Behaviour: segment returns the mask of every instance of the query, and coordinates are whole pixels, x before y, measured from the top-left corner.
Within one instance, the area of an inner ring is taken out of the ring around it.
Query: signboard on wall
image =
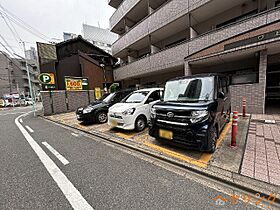
[[[55,89],[55,77],[53,73],[41,73],[38,77],[38,79],[42,85],[43,89],[44,90]]]
[[[66,90],[88,90],[88,80],[87,78],[75,77],[65,77],[65,86]]]
[[[97,100],[101,98],[101,90],[98,86],[96,89],[95,87],[95,97]]]
[[[278,38],[280,37],[280,30],[275,30],[277,31],[274,31],[258,35],[258,36],[251,37],[247,39],[242,40],[227,44],[224,46],[224,50],[228,50],[233,49],[239,47],[245,46],[251,44],[257,43],[259,42],[273,39]]]

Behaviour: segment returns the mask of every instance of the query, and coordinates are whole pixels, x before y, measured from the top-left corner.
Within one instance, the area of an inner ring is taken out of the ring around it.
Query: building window
[[[246,84],[250,84],[259,82],[258,81],[258,72],[257,72],[250,70],[246,70],[242,71],[238,71],[230,75],[231,81],[231,85]]]
[[[278,1],[275,1],[275,7],[276,7],[280,6],[280,0],[276,0]]]
[[[27,66],[26,65],[26,64],[23,60],[21,63],[22,68],[23,67]]]

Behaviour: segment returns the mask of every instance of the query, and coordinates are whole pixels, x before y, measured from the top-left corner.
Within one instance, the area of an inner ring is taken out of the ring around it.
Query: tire
[[[100,124],[102,123],[106,123],[108,119],[107,113],[102,111],[100,112],[98,112],[96,116],[96,122]]]
[[[208,149],[210,150],[207,150],[211,153],[214,153],[216,149],[216,145],[218,137],[218,132],[217,128],[213,126],[209,131]]]
[[[138,131],[143,131],[147,125],[147,121],[145,117],[143,116],[139,116],[135,121],[135,130]]]

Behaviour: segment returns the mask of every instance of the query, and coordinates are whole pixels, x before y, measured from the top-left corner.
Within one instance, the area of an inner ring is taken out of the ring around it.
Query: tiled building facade
[[[242,97],[246,97],[249,111],[255,113],[265,113],[268,106],[279,103],[280,97],[280,80],[274,78],[280,78],[280,52],[279,48],[280,28],[280,2],[276,0],[234,0],[160,0],[156,1],[150,0],[110,0],[109,4],[117,9],[110,19],[111,31],[119,34],[119,38],[112,46],[113,56],[120,58],[122,63],[120,67],[114,70],[114,80],[122,82],[124,87],[139,84],[144,86],[155,85],[163,85],[168,79],[178,76],[210,72],[218,72],[228,74],[231,78],[232,109],[241,110]]]
[[[28,80],[26,65],[25,61],[21,59],[12,58],[8,55],[3,53],[0,53],[0,78],[1,82],[0,87],[0,97],[5,94],[17,93],[23,96],[28,97],[30,94]],[[28,70],[29,70],[32,89],[34,96],[37,96],[39,92],[40,88],[39,82],[38,79],[39,72],[38,68],[38,64],[36,60],[28,60]]]

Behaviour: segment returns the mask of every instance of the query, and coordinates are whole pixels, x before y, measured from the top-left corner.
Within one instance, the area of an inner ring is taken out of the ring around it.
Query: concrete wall
[[[42,98],[43,110],[44,115],[48,115],[57,114],[73,111],[74,111],[79,107],[88,105],[91,102],[95,101],[94,91],[92,90],[88,90],[90,91],[41,91]]]

